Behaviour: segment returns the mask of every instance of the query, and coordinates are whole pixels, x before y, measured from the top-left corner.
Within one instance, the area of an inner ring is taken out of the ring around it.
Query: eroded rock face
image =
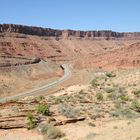
[[[122,33],[110,31],[85,31],[63,30],[57,30],[46,28],[19,25],[9,24],[0,24],[0,66],[10,66],[25,65],[34,63],[31,58],[40,58],[44,60],[48,59],[54,62],[59,63],[73,62],[76,69],[77,68],[84,68],[88,66],[88,68],[100,67],[104,68],[105,67],[109,67],[113,66],[113,69],[120,67],[135,67],[140,66],[140,55],[139,57],[140,52],[139,48],[140,32],[136,32]],[[21,59],[19,58],[30,58],[30,60]],[[11,58],[7,58],[8,55]],[[5,56],[5,58],[2,57]]]
[[[31,35],[45,36],[60,37],[66,38],[71,36],[74,37],[91,38],[99,37],[108,38],[108,39],[111,38],[140,38],[140,34],[139,32],[129,33],[122,33],[110,31],[104,31],[106,30],[100,31],[83,31],[67,30],[58,30],[47,28],[35,27],[31,26],[27,26],[11,24],[0,24],[0,32],[10,32],[21,33]]]

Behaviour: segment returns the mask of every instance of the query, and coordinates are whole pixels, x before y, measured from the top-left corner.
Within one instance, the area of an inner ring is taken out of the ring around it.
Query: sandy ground
[[[121,120],[105,122],[99,122],[99,125],[95,127],[90,126],[85,122],[79,122],[73,125],[74,124],[71,124],[64,126],[59,127],[67,134],[67,138],[70,140],[93,140],[91,139],[98,140],[139,140],[140,138],[140,128],[139,123],[140,125],[140,119],[136,119],[138,120]]]
[[[66,137],[64,138],[60,138],[63,140],[67,138],[69,140],[111,140],[140,140],[140,119],[135,119],[137,120],[120,120],[105,122],[98,122],[96,127],[89,126],[87,121],[75,123],[76,124],[69,124],[61,126],[58,127],[66,134]],[[42,136],[38,133],[35,131],[29,131],[25,129],[19,129],[15,130],[0,130],[0,140],[43,140],[43,136]]]
[[[0,140],[43,140],[43,136],[34,131],[29,131],[25,129],[17,129],[13,130],[0,130]]]
[[[75,89],[77,87],[77,88],[81,88],[81,85],[86,85],[90,83],[90,82],[93,78],[93,70],[72,70],[72,74],[70,78],[71,79],[69,79],[63,83],[55,87],[54,88],[47,91],[46,94],[49,95],[53,94],[54,95],[59,94],[57,95],[63,94],[63,92],[62,94],[63,90],[67,90],[68,88],[68,91]],[[45,92],[44,95],[45,97]],[[76,84],[76,87],[75,86]]]

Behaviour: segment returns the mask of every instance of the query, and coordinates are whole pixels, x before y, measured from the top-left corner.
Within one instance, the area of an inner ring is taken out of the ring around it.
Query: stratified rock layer
[[[71,36],[74,37],[91,38],[99,37],[108,38],[106,39],[113,38],[140,38],[140,33],[138,32],[123,33],[115,32],[109,30],[107,31],[108,30],[104,31],[106,30],[100,31],[83,31],[67,30],[58,30],[47,28],[35,27],[31,26],[27,26],[11,24],[0,24],[0,32],[10,32],[21,33],[31,35],[45,36],[52,37],[61,37],[66,38]]]

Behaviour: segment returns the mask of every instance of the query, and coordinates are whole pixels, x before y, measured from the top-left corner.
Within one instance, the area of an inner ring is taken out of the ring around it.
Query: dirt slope
[[[59,65],[64,63],[68,63],[72,65],[74,69],[85,69],[90,68],[95,69],[99,68],[111,70],[114,70],[122,68],[136,67],[140,65],[140,53],[139,49],[140,45],[139,41],[140,39],[140,33],[120,33],[109,31],[87,31],[59,30],[47,29],[35,27],[31,27],[19,25],[0,25],[0,74],[1,94],[5,93],[6,95],[12,92],[18,93],[19,89],[30,88],[34,86],[37,86],[44,82],[53,79],[62,74]],[[45,67],[38,63],[34,64],[34,60],[40,60],[49,61],[51,65],[51,71],[47,72]],[[37,84],[31,84],[33,86],[28,86],[34,81]],[[58,66],[58,69],[53,68]]]
[[[96,55],[91,56],[84,56],[84,60],[83,57],[76,61],[75,66],[76,68],[80,67],[79,68],[89,67],[87,68],[95,68],[99,67],[100,68],[114,70],[122,68],[128,68],[139,67],[140,65],[140,42],[129,45],[115,49],[107,52]],[[80,63],[81,62],[83,63]]]

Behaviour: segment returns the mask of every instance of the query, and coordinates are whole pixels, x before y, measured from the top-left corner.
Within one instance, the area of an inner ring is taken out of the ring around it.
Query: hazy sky
[[[0,23],[5,23],[20,24],[29,25],[40,26],[59,29],[64,29],[99,30],[103,30],[126,31],[140,31],[140,0],[0,0]]]

